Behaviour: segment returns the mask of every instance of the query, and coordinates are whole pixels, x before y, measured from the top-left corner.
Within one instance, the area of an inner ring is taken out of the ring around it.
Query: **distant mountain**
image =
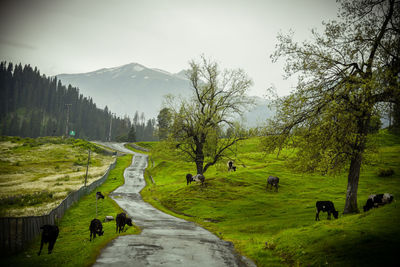
[[[156,117],[161,107],[163,96],[169,94],[187,96],[190,92],[190,85],[189,80],[185,78],[184,72],[173,74],[163,70],[157,69],[151,69],[137,63],[133,63],[113,68],[104,68],[92,72],[77,74],[60,74],[56,76],[65,84],[70,84],[79,88],[83,95],[92,97],[94,102],[101,108],[107,107],[118,115],[128,115],[133,118],[135,111],[144,112],[146,118]]]
[[[268,119],[272,118],[275,114],[275,110],[269,107],[270,101],[267,100],[263,98],[256,96],[251,96],[255,104],[250,110],[244,113],[243,118],[243,122],[245,126],[250,127],[262,126],[266,124],[267,120]]]
[[[149,68],[137,63],[132,63],[123,66],[112,68],[104,68],[92,72],[77,74],[61,74],[56,76],[61,80],[63,84],[71,84],[72,86],[79,87],[80,91],[83,95],[92,97],[94,102],[98,107],[103,108],[106,106],[113,112],[121,116],[126,114],[132,117],[136,111],[143,112],[147,118],[156,118],[163,102],[163,97],[168,94],[186,96],[191,95],[191,87],[190,82],[186,77],[184,69],[178,73],[173,74],[163,70],[154,68]],[[267,117],[272,116],[273,112],[267,107],[268,103],[266,100],[259,97],[253,97],[257,105],[244,115],[245,125],[251,127],[258,126],[265,122]]]

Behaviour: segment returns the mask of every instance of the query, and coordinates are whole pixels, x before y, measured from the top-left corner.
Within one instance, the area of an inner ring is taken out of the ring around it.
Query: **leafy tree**
[[[169,98],[169,109],[172,115],[172,120],[171,133],[169,141],[173,143],[185,155],[188,160],[196,164],[197,173],[202,174],[210,167],[223,157],[227,150],[239,140],[243,138],[238,130],[230,136],[226,138],[221,138],[223,133],[222,129],[225,127],[234,127],[235,115],[242,114],[244,108],[252,102],[245,94],[252,82],[242,70],[228,70],[220,71],[217,63],[208,60],[203,56],[200,63],[194,61],[190,61],[190,68],[187,74],[192,86],[193,92],[191,99],[181,99],[179,104]]]
[[[291,34],[277,36],[279,42],[275,53],[271,56],[274,62],[283,56],[286,60],[285,70],[288,77],[298,73],[299,81],[296,89],[292,94],[277,101],[278,112],[276,118],[268,128],[269,135],[266,144],[269,151],[289,144],[298,147],[300,161],[310,169],[316,169],[322,165],[326,168],[333,169],[349,166],[346,199],[344,213],[358,212],[357,201],[357,191],[363,155],[367,147],[367,137],[370,132],[372,117],[380,113],[380,103],[387,102],[400,103],[399,81],[400,65],[399,59],[400,47],[400,2],[393,0],[340,0],[339,21],[324,22],[325,30],[323,34],[312,31],[313,40],[300,43],[294,42]]]

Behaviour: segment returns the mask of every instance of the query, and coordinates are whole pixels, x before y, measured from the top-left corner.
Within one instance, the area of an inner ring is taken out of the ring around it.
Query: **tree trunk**
[[[197,170],[197,174],[203,174],[204,157],[203,148],[203,143],[197,143],[196,146],[196,156],[195,161]]]
[[[203,165],[204,161],[200,159],[196,158],[196,162],[197,174],[203,174]]]
[[[362,156],[364,152],[366,146],[368,130],[370,123],[371,116],[370,113],[365,112],[363,117],[365,118],[358,120],[358,136],[355,143],[353,153],[351,159],[348,177],[348,183],[347,187],[345,207],[343,213],[345,214],[354,213],[358,213],[359,211],[357,204],[357,196],[360,173],[362,161]]]
[[[357,205],[357,197],[358,185],[360,173],[362,158],[362,153],[358,151],[351,160],[349,172],[348,177],[348,182],[346,195],[346,199],[344,211],[343,213],[345,214],[352,213],[358,213],[359,211]]]

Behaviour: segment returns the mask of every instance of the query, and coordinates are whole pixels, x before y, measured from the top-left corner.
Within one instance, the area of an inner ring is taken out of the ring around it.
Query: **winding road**
[[[162,212],[142,200],[140,193],[141,189],[145,186],[144,171],[147,166],[147,155],[133,152],[125,147],[120,143],[98,143],[104,146],[126,153],[134,154],[131,166],[124,171],[125,184],[114,191],[111,196],[127,213],[142,230],[141,235],[130,235],[120,236],[112,241],[104,248],[93,266],[97,267],[104,266],[116,266],[120,267],[127,266],[208,266],[256,266],[253,262],[235,252],[232,243],[221,240],[215,235],[194,223],[177,218]]]

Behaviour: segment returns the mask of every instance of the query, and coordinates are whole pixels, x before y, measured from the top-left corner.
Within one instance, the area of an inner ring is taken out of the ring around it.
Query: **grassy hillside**
[[[227,172],[226,163],[221,163],[206,172],[206,187],[202,188],[199,184],[186,185],[185,173],[195,173],[195,164],[182,161],[175,155],[163,149],[163,144],[151,144],[154,166],[146,170],[146,177],[152,176],[156,184],[150,184],[142,192],[144,199],[160,209],[200,224],[225,240],[232,241],[238,251],[254,260],[258,266],[276,266],[289,264],[310,265],[364,266],[374,264],[378,255],[381,262],[391,262],[395,255],[392,248],[400,247],[400,228],[399,221],[400,207],[395,203],[366,213],[345,216],[341,214],[344,208],[348,173],[344,172],[333,176],[326,176],[315,174],[299,173],[290,169],[286,159],[293,151],[284,151],[278,159],[275,155],[266,155],[260,149],[260,139],[254,138],[239,143],[237,147],[237,156],[235,162],[238,168],[236,172]],[[360,179],[358,195],[358,205],[361,210],[370,194],[389,192],[395,195],[395,199],[400,198],[400,139],[383,131],[375,140],[380,146],[377,154],[367,156],[368,164],[363,167]],[[316,200],[331,200],[340,212],[339,220],[326,221],[327,214],[320,214],[321,222],[315,222],[315,204]],[[280,177],[280,192],[266,191],[266,178],[271,174]],[[378,177],[380,171],[392,169],[395,175],[387,177]],[[388,244],[391,248],[385,249]]]
[[[101,249],[110,241],[119,235],[132,234],[137,234],[141,231],[136,227],[127,227],[128,230],[122,234],[115,234],[115,221],[108,222],[103,224],[104,235],[96,238],[90,242],[89,237],[90,234],[89,229],[90,221],[96,216],[95,202],[95,195],[96,191],[101,191],[106,198],[98,201],[98,219],[103,220],[105,216],[110,215],[114,217],[123,210],[108,196],[111,192],[124,183],[123,172],[131,163],[132,159],[132,155],[127,155],[122,157],[118,158],[116,167],[111,171],[107,180],[96,190],[90,194],[84,197],[70,208],[58,224],[60,232],[52,254],[47,254],[47,245],[44,245],[41,256],[37,256],[40,246],[40,237],[33,241],[25,251],[14,256],[2,259],[2,266],[47,266],[51,267],[58,266],[69,266],[73,267],[80,266],[89,266],[94,263]]]
[[[16,216],[39,215],[46,214],[54,208],[67,196],[69,192],[76,190],[83,186],[86,172],[86,167],[88,159],[88,149],[91,148],[91,156],[88,179],[88,184],[100,178],[115,158],[103,154],[101,149],[90,143],[79,139],[63,139],[59,137],[45,137],[33,139],[29,138],[9,137],[0,137],[0,216]]]

